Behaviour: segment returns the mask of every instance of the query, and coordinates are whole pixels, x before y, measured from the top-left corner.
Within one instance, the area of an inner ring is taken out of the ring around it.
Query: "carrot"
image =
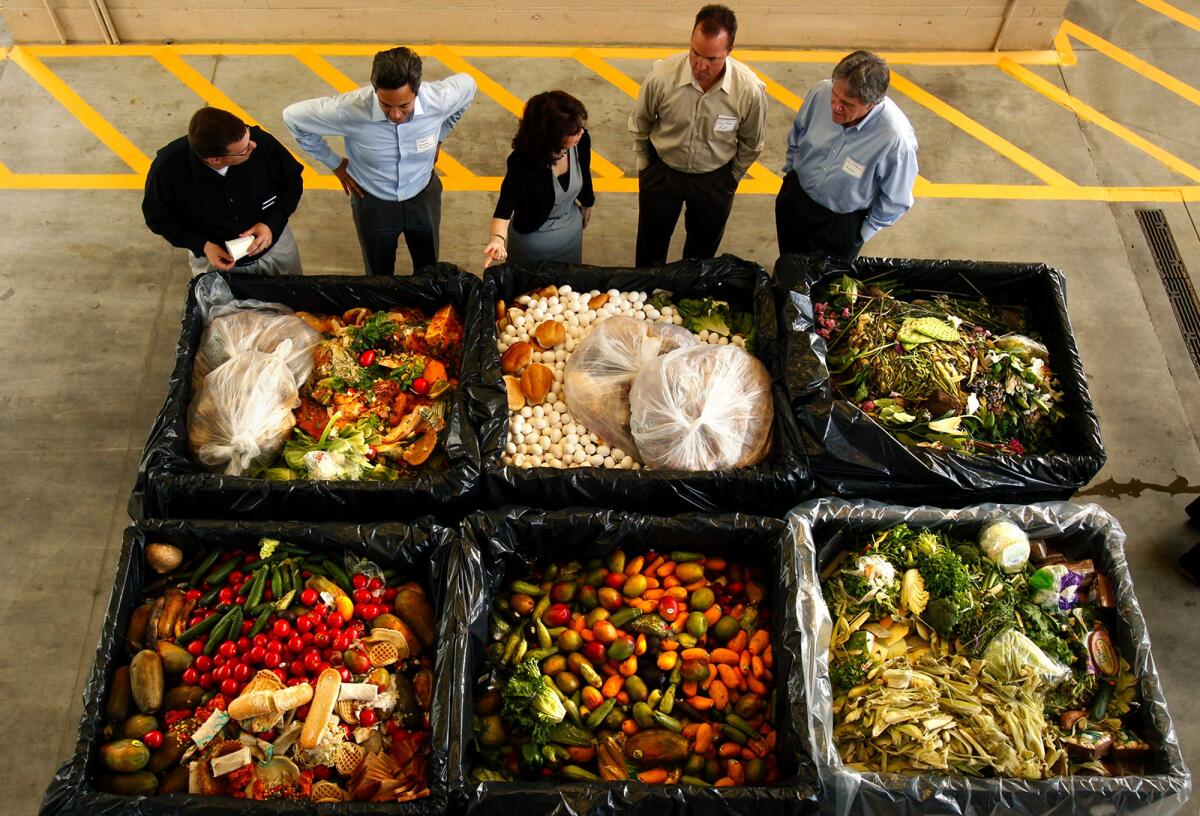
[[[707,650],[699,647],[683,649],[680,656],[684,660],[691,660],[695,659],[702,660],[706,660],[709,658],[709,654]]]
[[[643,555],[638,555],[628,561],[624,571],[625,575],[630,576],[642,572],[643,565],[645,560]]]
[[[674,669],[678,662],[678,653],[670,651],[663,651],[658,655],[656,664],[658,669],[664,672],[669,672]]]
[[[700,683],[700,688],[706,692],[714,681],[716,681],[718,677],[718,673],[710,669],[708,676]]]
[[[639,728],[635,720],[630,718],[623,721],[621,725],[621,731],[628,736],[632,736],[639,732]]]
[[[639,656],[645,654],[648,644],[645,636],[643,633],[639,633],[635,641],[635,655]]]
[[[894,622],[890,615],[884,615],[879,621],[879,625],[886,629],[890,629]]]
[[[727,688],[722,681],[717,680],[712,682],[708,689],[708,693],[715,707],[719,710],[725,710],[729,704],[729,693]]]
[[[726,560],[721,557],[709,556],[704,559],[704,565],[706,570],[711,572],[718,573],[723,572],[726,568]]]
[[[762,680],[765,674],[765,667],[760,656],[755,655],[752,659],[752,672],[755,679]]]
[[[607,679],[604,683],[601,690],[602,694],[605,699],[614,699],[623,689],[624,680],[619,674],[615,674]]]
[[[684,725],[681,733],[684,738],[690,740],[694,740],[701,724],[690,722]]]
[[[751,674],[752,668],[753,654],[747,649],[741,653],[739,660],[739,669],[744,674]]]
[[[714,787],[731,787],[736,785],[733,779],[727,776],[719,779],[714,782]]]
[[[672,574],[665,577],[662,583],[664,588],[670,589],[672,588],[679,587],[682,583]]]
[[[629,604],[638,608],[645,614],[650,614],[656,611],[658,606],[658,600],[645,600]]]
[[[581,636],[581,639],[586,642],[591,642],[595,640],[595,636],[593,632],[589,629],[584,628],[584,629],[577,630]]]
[[[767,745],[763,740],[753,739],[748,742],[748,748],[754,756],[761,758],[765,758],[768,754],[770,750]]]
[[[718,755],[723,758],[727,758],[740,755],[741,746],[737,743],[732,741],[728,741],[721,744],[718,749]]]
[[[606,676],[611,677],[618,675],[618,668],[612,661],[608,660],[599,665],[599,671]]]
[[[660,600],[665,594],[665,590],[661,589],[649,589],[643,593],[641,597],[645,600]]]
[[[668,774],[667,768],[654,768],[640,772],[637,776],[638,780],[646,784],[662,784],[666,782]]]
[[[720,664],[728,664],[732,665],[737,664],[739,660],[739,656],[738,652],[722,648],[717,648],[712,650],[710,655],[712,662]]]
[[[566,746],[568,754],[572,762],[580,764],[592,761],[595,757],[595,749],[591,746]]]
[[[693,748],[694,753],[701,755],[706,755],[712,750],[714,733],[711,725],[707,723],[702,723],[696,728],[695,741]]]
[[[586,628],[586,620],[584,616],[578,614],[571,620],[571,627],[574,631],[582,633]]]
[[[659,556],[643,570],[643,574],[650,577],[657,574],[657,570],[667,561],[661,556]]]
[[[666,561],[656,568],[656,577],[665,578],[674,574],[676,567],[676,563],[673,561]]]
[[[759,757],[757,755],[748,745],[742,748],[741,753],[741,758],[746,761],[751,761]]]
[[[647,577],[647,588],[652,590],[659,589],[661,585],[658,579],[654,577]]]
[[[743,684],[741,675],[733,668],[724,664],[717,664],[717,671],[723,683],[730,689],[742,688]]]
[[[736,785],[743,785],[745,781],[745,770],[741,761],[736,759],[731,758],[727,760],[726,767],[727,776],[733,779]]]
[[[620,663],[619,668],[619,675],[625,677],[631,677],[637,673],[638,665],[637,655],[632,655]]]
[[[616,695],[617,704],[622,706],[626,706],[629,704],[630,700],[628,692],[623,689]]]
[[[769,644],[769,632],[764,629],[758,629],[750,639],[749,648],[752,654],[759,655]]]
[[[714,626],[722,617],[722,611],[719,605],[714,604],[703,612],[704,617],[710,626]]]
[[[696,696],[698,689],[698,684],[694,681],[684,681],[681,685],[681,689],[685,697],[691,697]]]
[[[746,684],[749,689],[760,696],[766,697],[769,693],[767,687],[759,680],[752,675],[745,677]]]
[[[666,581],[664,581],[664,585],[666,588],[666,594],[674,598],[678,601],[685,601],[688,596],[687,589],[677,584],[673,586],[667,585]]]
[[[747,649],[749,640],[749,635],[745,630],[739,628],[735,637],[728,642],[726,648],[739,654]]]
[[[773,654],[773,646],[768,645],[761,655],[764,665],[768,668],[773,668],[774,663]]]
[[[697,696],[687,697],[687,703],[698,712],[708,711],[713,708],[714,704],[713,700],[707,697]]]
[[[676,620],[672,622],[670,629],[676,633],[682,633],[686,627],[687,614],[681,610],[681,611]]]
[[[707,586],[707,581],[703,576],[695,581],[685,585],[689,592],[694,592]]]
[[[431,384],[440,381],[447,380],[447,372],[445,366],[440,362],[431,358],[427,360],[422,376]]]
[[[660,651],[672,652],[676,651],[679,647],[678,641],[674,640],[665,640],[660,643],[659,647]]]

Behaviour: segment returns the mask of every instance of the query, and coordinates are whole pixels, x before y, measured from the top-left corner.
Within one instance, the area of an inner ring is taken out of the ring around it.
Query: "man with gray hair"
[[[864,242],[881,229],[895,223],[913,204],[913,186],[917,172],[917,142],[911,123],[887,95],[890,72],[885,61],[871,52],[857,51],[843,58],[833,70],[832,79],[820,82],[808,93],[789,133],[783,183],[775,205],[778,246],[781,254],[818,252],[848,258],[856,258]]]

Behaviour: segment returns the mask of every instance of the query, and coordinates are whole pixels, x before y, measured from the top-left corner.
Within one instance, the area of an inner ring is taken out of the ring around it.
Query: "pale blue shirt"
[[[787,137],[787,158],[782,172],[795,171],[803,189],[815,202],[838,214],[867,209],[868,215],[861,228],[861,236],[864,242],[881,229],[894,223],[914,204],[913,187],[917,172],[917,142],[913,128],[901,110],[885,96],[857,126],[845,127],[833,122],[831,114],[832,80],[826,80],[817,84],[807,95]]]
[[[412,115],[408,121],[397,125],[389,121],[380,107],[373,87],[368,86],[336,96],[311,99],[290,105],[283,112],[284,121],[301,147],[315,159],[335,170],[342,161],[325,140],[326,136],[343,136],[351,174],[365,191],[377,198],[389,201],[405,201],[419,194],[428,183],[433,170],[438,144],[445,139],[470,105],[476,93],[476,82],[468,74],[456,74],[445,79],[420,84]]]

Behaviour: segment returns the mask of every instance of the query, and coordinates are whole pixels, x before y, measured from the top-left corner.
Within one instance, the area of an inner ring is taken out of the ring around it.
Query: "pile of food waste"
[[[1059,382],[1050,365],[1049,352],[1032,332],[1027,309],[942,294],[919,299],[901,299],[902,288],[890,281],[860,281],[844,275],[814,291],[814,308],[817,332],[828,344],[827,365],[837,395],[852,402],[906,445],[973,454],[1044,455],[1055,451],[1055,428],[1065,415]]]
[[[143,590],[144,600],[130,615],[126,640],[132,659],[119,660],[108,689],[95,787],[102,791],[130,795],[185,793],[255,799],[292,799],[318,802],[414,800],[429,795],[429,746],[435,634],[434,614],[423,587],[348,551],[317,551],[265,538],[257,551],[196,549],[189,561],[180,547],[158,543],[146,546],[146,565],[162,575]]]
[[[1031,541],[1017,525],[1001,520],[984,526],[977,539],[956,533],[899,526],[866,536],[839,554],[822,573],[822,592],[833,622],[828,661],[833,692],[834,738],[841,759],[853,770],[914,774],[931,772],[1038,779],[1074,774],[1109,775],[1140,774],[1152,748],[1137,732],[1138,681],[1109,634],[1117,624],[1113,582],[1089,560],[1069,561],[1046,541]]]
[[[477,782],[551,777],[575,781],[608,781],[727,786],[772,785],[778,781],[776,758],[774,651],[771,643],[769,602],[761,573],[718,557],[680,551],[629,556],[617,549],[601,561],[554,563],[510,583],[494,601],[483,675],[474,695],[474,724],[477,753],[472,779]]]

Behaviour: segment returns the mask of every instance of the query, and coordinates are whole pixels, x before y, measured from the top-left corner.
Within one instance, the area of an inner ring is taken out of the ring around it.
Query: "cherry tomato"
[[[419,377],[412,383],[412,390],[419,395],[424,395],[429,391],[430,383],[423,377]]]
[[[354,620],[349,624],[349,629],[356,633],[360,633],[365,630],[366,626],[364,622],[360,620]]]
[[[320,631],[313,634],[313,646],[323,649],[328,648],[331,642],[330,635],[326,632]]]
[[[238,647],[236,642],[232,641],[226,641],[220,645],[217,650],[219,654],[227,658],[231,657],[237,654]]]
[[[243,653],[249,649],[251,645],[251,641],[247,637],[243,636],[243,637],[238,638],[237,643],[238,650]]]
[[[253,621],[249,620],[244,620],[241,627],[241,633],[243,636],[248,635],[249,631],[253,628]],[[239,638],[239,643],[246,638],[242,637],[244,638]]]
[[[364,368],[372,365],[375,361],[378,353],[373,349],[368,349],[360,354],[359,359],[359,364]]]
[[[292,675],[297,677],[301,677],[305,675],[306,669],[303,662],[299,660],[295,660],[289,665],[289,669]]]
[[[248,662],[257,665],[263,664],[267,653],[264,647],[261,645],[255,644],[247,653],[246,658]]]
[[[212,688],[214,684],[214,681],[210,673],[203,673],[199,680],[199,684],[202,688],[207,690]]]
[[[197,639],[188,643],[187,648],[188,653],[194,656],[198,656],[203,652],[205,644],[203,640]]]
[[[323,662],[319,654],[309,654],[304,657],[303,662],[304,667],[312,674],[317,674],[318,668]]]
[[[302,605],[310,608],[315,606],[319,598],[319,595],[317,591],[313,589],[306,589],[301,592],[300,597]]]
[[[149,748],[153,750],[160,748],[163,744],[164,740],[164,736],[162,732],[158,730],[152,730],[142,736],[142,742]]]
[[[342,682],[351,682],[353,677],[353,676],[349,669],[344,666],[340,666],[338,669],[339,674],[341,678]]]
[[[337,651],[344,651],[349,648],[352,641],[351,637],[345,634],[341,634],[332,640],[332,648]]]
[[[244,682],[249,679],[253,671],[251,667],[244,663],[242,663],[237,665],[233,672],[233,678],[240,682]]]
[[[372,595],[370,591],[364,587],[364,588],[355,589],[352,594],[352,598],[356,604],[364,604],[370,602]]]
[[[231,603],[235,596],[235,590],[231,587],[223,587],[218,594],[219,603]]]
[[[585,656],[594,664],[603,663],[606,659],[606,650],[604,645],[597,640],[586,643],[583,650]]]
[[[196,589],[192,589],[187,591],[185,595],[185,600],[191,601],[199,599],[203,594],[200,590]]]
[[[189,685],[196,685],[199,678],[199,672],[194,668],[189,668],[184,670],[181,677],[184,684]]]
[[[306,683],[308,681],[304,678],[300,677],[290,677],[285,681],[287,686],[295,686]]]
[[[230,585],[240,585],[245,577],[245,573],[239,570],[234,570],[229,575],[227,580]]]
[[[399,591],[395,588],[390,587],[385,590],[384,594],[384,598],[387,603],[391,605]]]
[[[281,682],[286,682],[288,679],[288,675],[286,671],[282,668],[275,668],[271,670],[278,677]]]
[[[383,581],[378,578],[371,578],[368,583],[368,587],[367,588],[373,592],[377,591],[383,588]]]
[[[213,665],[212,657],[205,655],[200,655],[195,660],[194,665],[197,670],[201,672],[210,671]]]
[[[369,579],[364,573],[356,573],[351,579],[354,589],[363,589],[368,585]]]
[[[276,637],[281,639],[286,638],[291,634],[292,628],[290,624],[285,620],[280,619],[275,621],[273,625],[273,632]]]
[[[543,623],[548,627],[552,628],[566,625],[570,621],[571,609],[567,604],[558,603],[552,605],[547,609],[542,618]]]
[[[269,668],[276,669],[280,667],[283,662],[282,654],[278,651],[270,651],[266,654],[263,665]]]
[[[294,624],[296,631],[303,635],[310,633],[314,625],[312,619],[305,616],[297,619]]]
[[[265,647],[269,640],[266,634],[260,632],[260,633],[254,636],[253,641],[253,645],[258,646]]]
[[[369,460],[373,460],[377,457],[378,453],[377,449],[372,445],[368,445],[368,449],[365,457]]]
[[[341,629],[344,623],[344,618],[340,613],[332,612],[326,619],[326,624],[330,629],[335,630]]]
[[[360,724],[367,727],[374,725],[378,720],[377,712],[373,709],[369,708],[365,708],[358,712],[358,719]]]
[[[313,773],[316,778],[323,781],[329,779],[331,774],[330,767],[325,765],[317,765],[313,767]]]
[[[294,654],[300,654],[304,649],[304,643],[301,637],[297,636],[292,636],[287,642],[286,647],[288,652]]]
[[[240,684],[235,680],[230,678],[222,681],[220,688],[223,695],[230,699],[236,696],[240,688]]]
[[[229,678],[229,668],[226,664],[215,668],[212,672],[213,679],[218,682],[222,682]]]

